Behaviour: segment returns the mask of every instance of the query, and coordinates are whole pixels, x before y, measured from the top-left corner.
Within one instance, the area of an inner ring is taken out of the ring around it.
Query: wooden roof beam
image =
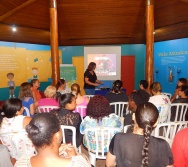
[[[1,16],[0,17],[0,22],[2,22],[2,21],[15,13],[24,8],[35,2],[37,0],[29,0],[25,2],[15,8]]]

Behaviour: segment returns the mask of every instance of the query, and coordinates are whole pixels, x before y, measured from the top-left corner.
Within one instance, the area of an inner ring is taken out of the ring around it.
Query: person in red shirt
[[[38,106],[38,102],[41,98],[41,95],[38,89],[39,89],[40,85],[40,83],[38,79],[32,79],[30,85],[31,83],[31,89],[34,101],[35,107],[36,109]]]
[[[175,136],[172,146],[172,151],[174,158],[174,167],[187,167],[188,165],[188,128],[186,128],[178,132]]]

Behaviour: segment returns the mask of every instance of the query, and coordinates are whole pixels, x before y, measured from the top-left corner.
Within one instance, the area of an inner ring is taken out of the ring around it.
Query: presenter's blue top
[[[85,81],[85,78],[88,78],[90,82],[95,83],[97,79],[97,77],[94,71],[93,70],[93,74],[91,74],[89,70],[86,70],[84,74],[84,89],[95,89],[95,86],[87,84]]]

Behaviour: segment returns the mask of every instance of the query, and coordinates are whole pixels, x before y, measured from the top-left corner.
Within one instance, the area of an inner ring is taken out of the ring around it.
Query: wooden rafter
[[[0,22],[1,22],[5,19],[12,15],[18,11],[22,9],[35,2],[37,0],[30,0],[26,1],[25,3],[23,3],[10,11],[1,16],[0,17]]]

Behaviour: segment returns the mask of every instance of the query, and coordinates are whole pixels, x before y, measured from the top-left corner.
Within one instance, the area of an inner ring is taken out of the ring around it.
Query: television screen
[[[95,62],[96,64],[96,68],[95,72],[99,80],[115,80],[120,79],[121,63],[121,47],[119,46],[105,46],[103,47],[84,47],[84,63],[85,71],[87,68],[89,63],[91,62]]]

